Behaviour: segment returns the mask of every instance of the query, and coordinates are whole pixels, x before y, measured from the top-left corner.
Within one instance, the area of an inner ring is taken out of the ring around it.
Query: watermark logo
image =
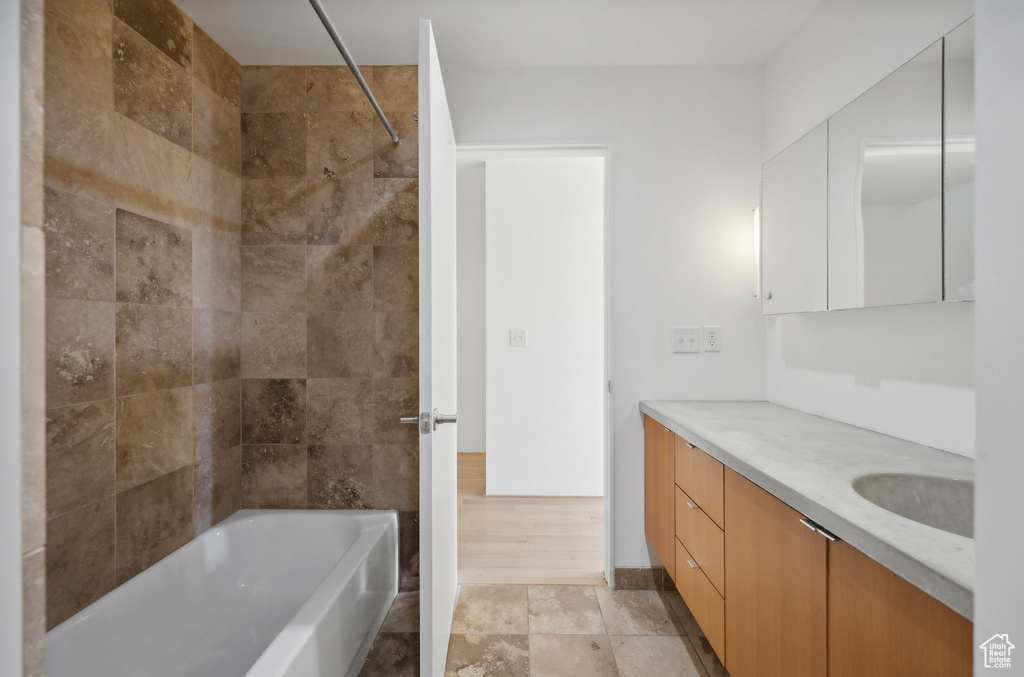
[[[979,647],[984,654],[984,668],[1003,669],[1011,667],[1011,653],[1015,646],[1009,641],[1008,634],[996,634],[984,642]]]

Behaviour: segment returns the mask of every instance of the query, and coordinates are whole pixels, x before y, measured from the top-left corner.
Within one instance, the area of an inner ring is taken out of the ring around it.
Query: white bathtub
[[[319,677],[357,675],[398,589],[397,514],[391,511],[353,511],[242,510],[47,633],[46,670],[48,677]]]

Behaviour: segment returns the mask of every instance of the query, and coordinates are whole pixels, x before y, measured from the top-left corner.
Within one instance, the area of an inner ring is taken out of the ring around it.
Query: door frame
[[[609,588],[615,590],[614,571],[614,468],[615,464],[613,431],[614,409],[612,374],[613,312],[612,302],[613,262],[613,149],[611,141],[590,141],[559,143],[456,143],[456,160],[488,160],[522,158],[600,157],[604,159],[604,378],[605,384],[603,422],[604,495],[603,500],[605,531],[604,573]]]

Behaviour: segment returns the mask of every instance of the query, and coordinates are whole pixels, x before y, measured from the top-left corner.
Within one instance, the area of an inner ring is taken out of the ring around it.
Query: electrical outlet
[[[700,352],[700,329],[697,327],[673,327],[672,332],[673,353],[693,353]]]
[[[721,331],[719,326],[709,325],[703,327],[703,338],[702,336],[703,351],[708,352],[719,352],[721,349]]]
[[[527,347],[527,330],[523,329],[519,330],[510,330],[510,336],[509,345],[513,347]]]

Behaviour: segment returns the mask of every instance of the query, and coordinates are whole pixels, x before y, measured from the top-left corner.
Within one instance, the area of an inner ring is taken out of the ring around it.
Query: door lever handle
[[[422,434],[429,434],[431,431],[431,414],[424,412],[417,416],[413,416],[401,417],[399,420],[401,424],[418,425],[419,431]]]
[[[408,416],[406,417],[400,417],[400,424],[417,425],[419,422],[419,416]]]
[[[433,426],[435,431],[439,425],[453,423],[457,423],[458,413],[447,415],[449,414],[441,414],[435,408],[433,415]]]

